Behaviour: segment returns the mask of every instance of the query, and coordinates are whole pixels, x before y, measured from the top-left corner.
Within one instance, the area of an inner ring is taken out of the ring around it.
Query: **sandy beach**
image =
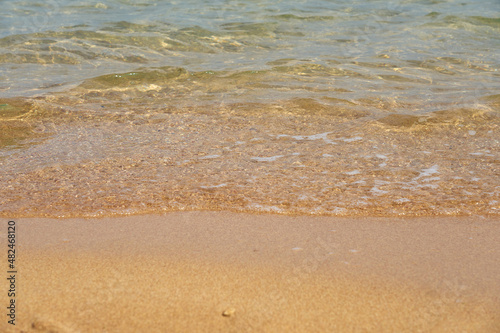
[[[414,218],[347,218],[264,215],[199,211],[154,215],[92,219],[16,218],[18,255],[16,326],[8,325],[5,317],[0,326],[0,330],[6,332],[500,332],[500,270],[499,219],[478,217]],[[2,246],[6,248],[6,233],[2,233]],[[2,293],[3,304],[8,304],[6,293]],[[1,290],[9,289],[4,278]]]
[[[400,1],[396,0],[236,1],[128,1],[40,1],[0,0],[0,259],[3,272],[0,279],[0,333],[181,333],[438,332],[500,332],[500,0]]]

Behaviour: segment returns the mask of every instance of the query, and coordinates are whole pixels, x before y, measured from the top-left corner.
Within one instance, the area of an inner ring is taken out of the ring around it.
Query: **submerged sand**
[[[0,144],[0,184],[0,217],[97,217],[128,214],[141,215],[183,210],[207,210],[255,213],[309,214],[337,216],[421,216],[500,215],[499,133],[500,121],[498,110],[500,96],[492,99],[491,106],[474,109],[440,106],[441,111],[427,112],[431,105],[407,106],[405,111],[383,107],[374,111],[364,102],[348,108],[308,98],[296,98],[265,103],[243,103],[191,106],[173,101],[170,87],[160,96],[140,95],[125,106],[112,97],[118,92],[111,90],[74,92],[31,100],[11,99],[0,101],[11,109],[12,117],[0,120],[8,122],[4,147]],[[96,101],[96,94],[103,96]]]
[[[18,269],[17,325],[13,327],[2,320],[0,330],[9,332],[500,332],[500,270],[499,219],[478,217],[448,218],[346,218],[236,214],[224,212],[180,212],[158,215],[94,219],[17,219]],[[6,294],[1,304],[7,304]]]

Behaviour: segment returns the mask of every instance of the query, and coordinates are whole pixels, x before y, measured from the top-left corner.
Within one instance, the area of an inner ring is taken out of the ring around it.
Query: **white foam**
[[[378,186],[373,186],[371,190],[369,191],[371,192],[375,195],[381,195],[387,193],[388,193],[388,191],[382,190],[379,189]]]
[[[437,164],[436,164],[427,169],[422,169],[422,170],[418,176],[414,178],[414,180],[418,179],[422,177],[427,177],[440,172],[438,171],[439,167]]]
[[[201,157],[198,159],[212,159],[220,157],[220,155],[209,155]]]
[[[253,157],[250,159],[260,162],[268,162],[277,160],[279,158],[284,157],[284,155],[275,155],[277,156],[265,157]]]
[[[436,189],[438,186],[435,184],[421,184],[414,186],[417,188],[429,188]],[[410,189],[413,189],[409,187],[407,187]]]
[[[371,193],[372,191],[373,195],[381,195],[387,193],[388,193],[388,191],[382,190],[378,188],[381,184],[382,185],[389,183],[385,181],[375,180],[375,184],[370,191]]]
[[[423,179],[423,182],[428,182],[436,180],[440,180],[442,178],[438,177],[429,177],[431,178],[427,178]]]
[[[342,141],[347,142],[353,142],[363,140],[363,138],[359,136],[355,136],[357,137],[349,138],[342,138]]]
[[[202,188],[207,189],[214,188],[218,188],[227,186],[227,184],[225,183],[221,183],[223,184],[208,186],[199,186]]]
[[[293,136],[291,137],[297,140],[322,140],[326,143],[331,144],[335,144],[337,143],[333,141],[329,139],[328,140],[328,135],[332,133],[333,132],[323,132],[325,133],[321,133],[307,136],[297,135],[299,136]]]
[[[296,140],[317,140],[321,139],[328,143],[332,144],[336,144],[337,143],[329,139],[328,138],[327,136],[333,132],[324,132],[326,133],[322,133],[310,135],[295,135],[291,136],[286,134],[282,134],[276,135],[276,138],[280,139],[278,138],[290,137]]]
[[[360,171],[358,170],[352,170],[354,171],[345,172],[345,174],[349,175],[353,175],[360,174]]]
[[[276,206],[266,206],[254,203],[252,204],[247,205],[247,208],[252,209],[259,210],[257,211],[271,212],[282,213],[283,211],[284,210]]]

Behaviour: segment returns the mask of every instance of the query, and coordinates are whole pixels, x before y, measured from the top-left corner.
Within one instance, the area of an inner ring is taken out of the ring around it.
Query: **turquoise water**
[[[416,102],[422,99],[434,103],[464,102],[475,103],[479,97],[499,92],[500,1],[370,1],[188,1],[169,2],[157,1],[128,1],[50,1],[46,2],[2,1],[0,19],[0,92],[5,97],[28,96],[65,89],[97,75],[134,71],[140,68],[171,66],[182,67],[189,71],[237,72],[270,70],[279,68],[275,80],[286,81],[292,76],[308,76],[306,82],[281,84],[292,91],[275,91],[279,95],[304,95],[303,87],[330,90],[342,88],[354,91],[340,96],[351,99],[374,95],[392,100]],[[321,90],[320,95],[333,95]],[[243,90],[253,90],[245,85]]]
[[[0,190],[3,214],[64,216],[142,213],[184,209],[219,209],[343,215],[409,215],[498,214],[500,198],[499,142],[500,106],[500,2],[496,0],[404,1],[140,1],[117,1],[0,1],[0,181],[7,185]]]

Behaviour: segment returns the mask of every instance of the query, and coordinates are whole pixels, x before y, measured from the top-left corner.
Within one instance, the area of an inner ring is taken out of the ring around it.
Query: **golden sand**
[[[218,212],[182,212],[156,216],[92,219],[17,219],[18,269],[17,325],[13,328],[2,320],[0,330],[8,332],[500,332],[500,283],[499,246],[497,240],[500,224],[498,219],[466,218],[419,218],[409,219],[306,217],[288,217],[272,215],[253,215]]]

